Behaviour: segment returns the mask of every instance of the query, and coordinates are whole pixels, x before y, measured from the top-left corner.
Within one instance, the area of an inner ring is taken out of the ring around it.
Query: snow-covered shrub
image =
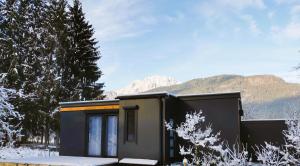
[[[221,144],[219,144],[220,139],[219,137],[220,133],[214,134],[210,125],[205,127],[204,127],[205,118],[200,110],[200,112],[195,112],[191,114],[187,113],[185,117],[185,122],[182,122],[175,130],[172,123],[166,123],[167,130],[174,130],[177,134],[177,135],[190,143],[190,147],[180,146],[180,154],[186,156],[191,156],[191,164],[199,165],[203,162],[208,162],[208,164],[212,164],[220,160],[218,156],[211,154],[221,151],[222,154],[222,149]]]
[[[224,145],[220,138],[220,132],[214,133],[212,129],[211,125],[205,126],[205,118],[202,114],[202,111],[198,111],[200,112],[187,113],[185,117],[185,121],[175,128],[173,127],[173,123],[165,123],[167,130],[171,130],[176,131],[177,135],[188,142],[189,146],[180,146],[180,154],[189,158],[190,158],[189,164],[194,165],[247,165],[248,152],[243,149],[239,149],[237,145],[231,148],[231,149]]]
[[[284,130],[283,133],[284,136],[286,141],[285,142],[285,146],[284,144],[283,151],[285,156],[285,160],[287,160],[289,164],[296,165],[300,165],[300,121],[298,120],[286,120],[287,130]]]
[[[0,142],[0,146],[10,146],[14,145],[16,139],[20,138],[21,136],[21,132],[22,128],[20,126],[20,122],[23,118],[23,116],[16,111],[15,112],[14,107],[9,101],[11,97],[20,96],[22,96],[22,92],[17,92],[15,91],[16,90],[4,88],[0,83]],[[0,74],[0,82],[1,83],[5,76],[5,74]]]
[[[232,147],[226,146],[226,148],[225,152],[222,157],[222,159],[218,165],[227,166],[238,166],[236,165],[242,166],[251,165],[251,162],[247,161],[249,160],[249,154],[247,150],[246,148],[245,150],[244,146],[240,147],[238,144],[236,144]]]
[[[265,143],[264,147],[262,144],[260,147],[256,147],[256,152],[257,160],[262,162],[263,165],[265,165],[272,166],[270,165],[279,166],[283,166],[288,164],[289,163],[286,159],[286,157],[289,157],[285,155],[286,153],[279,147],[273,145],[269,143],[265,142]]]
[[[269,143],[265,142],[265,145],[260,147],[256,147],[256,150],[257,160],[262,162],[263,164],[268,165],[299,165],[300,163],[300,124],[299,120],[286,120],[287,130],[282,131],[285,138],[285,143],[283,146],[279,147],[273,145]]]

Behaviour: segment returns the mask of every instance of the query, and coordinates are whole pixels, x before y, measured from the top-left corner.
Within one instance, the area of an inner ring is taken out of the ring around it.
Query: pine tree
[[[20,35],[22,30],[22,27],[25,23],[21,21],[23,16],[18,16],[19,12],[23,12],[24,10],[20,10],[20,4],[13,0],[8,0],[1,2],[0,10],[1,14],[1,22],[0,27],[1,25],[0,42],[0,61],[1,65],[0,70],[3,73],[8,73],[5,82],[5,86],[9,86],[11,88],[17,89],[21,88],[21,81],[22,71],[21,66],[19,63],[21,58],[20,53],[22,49],[21,44],[24,38]],[[18,25],[20,25],[20,30],[18,26]],[[25,14],[21,13],[19,14]]]
[[[69,8],[69,12],[67,12],[66,7],[68,5],[66,0],[0,0],[0,73],[5,73],[6,77],[1,86],[24,93],[24,96],[15,98],[10,101],[15,107],[15,110],[24,115],[24,120],[21,122],[24,129],[24,140],[39,137],[49,143],[49,133],[59,131],[59,124],[57,111],[59,101],[86,100],[90,99],[103,98],[102,93],[103,83],[95,83],[103,75],[97,66],[97,62],[100,58],[96,40],[93,37],[94,31],[92,27],[85,19],[80,2],[75,0],[73,6]]]
[[[2,2],[0,11],[1,13],[1,40],[0,42],[1,46],[0,57],[1,65],[0,63],[1,72],[6,73],[6,78],[3,82],[4,87],[18,91],[21,91],[28,94],[33,93],[32,85],[27,81],[32,81],[33,77],[32,76],[32,68],[31,64],[33,51],[31,46],[32,42],[31,37],[33,32],[30,26],[34,25],[31,21],[30,14],[32,11],[31,6],[31,2],[28,0],[21,1],[15,0],[7,0]],[[26,129],[24,134],[27,136],[28,130],[35,131],[37,125],[33,123],[38,121],[38,119],[32,119],[32,115],[36,115],[32,108],[35,108],[31,97],[17,97],[10,100],[15,107],[17,111],[25,115],[25,118],[22,124]],[[28,124],[34,128],[29,129]]]
[[[63,100],[68,99],[69,93],[65,86],[67,85],[68,77],[68,69],[66,64],[68,63],[68,57],[70,53],[70,42],[68,34],[69,23],[68,14],[66,10],[67,5],[67,1],[65,0],[51,0],[48,2],[50,2],[49,6],[47,10],[48,20],[48,24],[47,26],[50,32],[55,38],[55,51],[57,67],[60,83],[60,89],[59,100],[61,101],[65,101]]]
[[[59,133],[59,114],[57,113],[58,101],[64,101],[68,99],[69,93],[68,89],[66,88],[66,84],[68,77],[66,77],[68,71],[66,67],[66,63],[68,62],[68,54],[70,54],[70,45],[68,33],[68,15],[66,10],[67,4],[67,0],[49,0],[49,5],[47,8],[47,16],[45,28],[46,26],[49,34],[53,37],[54,42],[53,49],[55,58],[53,63],[51,67],[55,69],[55,74],[54,76],[55,82],[56,91],[53,91],[53,98],[56,100],[52,100],[52,110],[49,117],[50,129],[58,135]]]
[[[3,13],[3,20],[4,24],[1,28],[2,34],[4,39],[1,44],[1,51],[0,60],[4,59],[6,63],[1,65],[3,72],[7,73],[7,78],[5,81],[5,86],[9,88],[24,92],[27,95],[31,97],[13,99],[12,103],[16,106],[17,111],[25,115],[25,117],[22,123],[24,130],[25,139],[32,136],[43,135],[45,128],[39,126],[46,126],[45,122],[48,117],[47,113],[49,108],[45,109],[46,105],[41,104],[43,99],[48,98],[42,91],[48,89],[44,87],[45,80],[49,81],[50,78],[46,70],[53,71],[45,64],[48,64],[49,56],[52,52],[49,50],[53,49],[47,40],[50,35],[45,30],[44,25],[46,13],[45,14],[46,0],[35,1],[37,0],[8,0],[3,3],[1,13]]]
[[[102,93],[103,83],[95,83],[101,77],[102,73],[97,66],[97,62],[100,58],[99,51],[98,52],[97,42],[93,36],[94,32],[92,26],[86,20],[82,8],[81,4],[78,0],[74,0],[73,5],[69,10],[70,20],[70,31],[71,51],[72,53],[68,59],[70,63],[68,65],[69,69],[70,85],[75,88],[75,93],[70,98],[70,100],[87,100],[99,98],[103,98]]]

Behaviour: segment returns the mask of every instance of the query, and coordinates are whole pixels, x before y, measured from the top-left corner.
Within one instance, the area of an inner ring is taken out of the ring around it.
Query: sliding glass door
[[[89,120],[89,132],[88,149],[88,155],[91,156],[100,156],[101,154],[102,136],[102,116],[90,116],[88,120]]]
[[[107,156],[117,156],[117,120],[118,122],[117,116],[108,116],[107,119],[107,131],[106,138],[107,144],[106,148]]]
[[[93,114],[88,116],[88,156],[114,157],[117,156],[117,140],[118,122],[118,118],[116,115],[94,114]]]

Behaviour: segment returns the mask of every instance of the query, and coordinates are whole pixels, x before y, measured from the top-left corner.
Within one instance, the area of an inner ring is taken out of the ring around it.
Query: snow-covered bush
[[[264,147],[262,144],[260,147],[256,147],[256,153],[257,159],[259,162],[260,160],[263,165],[273,166],[283,166],[288,164],[289,163],[287,159],[288,155],[289,157],[288,153],[286,153],[279,147],[273,145],[269,143],[265,142],[265,143]]]
[[[287,123],[288,130],[283,131],[283,133],[286,139],[285,148],[289,153],[290,154],[292,155],[292,159],[290,159],[290,161],[298,165],[300,164],[300,121],[298,120],[289,120],[285,122]]]
[[[21,136],[21,132],[22,128],[20,126],[20,122],[23,118],[23,116],[16,111],[15,112],[14,107],[9,101],[9,99],[18,95],[20,96],[23,94],[12,89],[9,89],[5,88],[0,84],[0,146],[10,146],[14,145],[16,139],[20,138]],[[0,83],[1,83],[3,79],[5,76],[4,74],[0,74]]]
[[[220,132],[214,133],[212,129],[211,125],[205,126],[205,118],[202,114],[202,111],[198,111],[200,112],[187,113],[185,117],[185,121],[175,128],[173,127],[173,123],[165,123],[167,130],[172,130],[176,132],[178,136],[187,141],[190,146],[180,146],[180,155],[186,156],[190,159],[189,164],[194,165],[247,165],[248,152],[243,149],[239,149],[237,145],[231,148],[227,148],[229,147],[224,145],[220,138]]]
[[[264,146],[256,147],[256,150],[257,160],[262,162],[263,164],[268,165],[299,165],[300,163],[300,124],[299,120],[286,120],[287,130],[282,131],[285,138],[285,143],[282,147],[278,147],[266,142]]]
[[[195,112],[191,114],[187,113],[185,117],[185,122],[182,122],[175,130],[172,123],[166,123],[167,130],[174,130],[177,134],[177,135],[190,143],[190,147],[180,146],[180,154],[186,156],[191,156],[191,160],[190,163],[193,164],[198,165],[204,162],[211,164],[216,163],[219,159],[218,155],[213,155],[213,153],[222,153],[223,151],[220,142],[219,144],[220,139],[219,137],[220,133],[214,134],[210,125],[205,127],[204,127],[205,118],[200,110],[200,112]]]
[[[244,146],[241,147],[237,144],[236,144],[232,147],[226,146],[226,148],[225,152],[222,157],[222,161],[217,165],[228,166],[235,166],[239,165],[240,166],[244,166],[251,165],[251,162],[247,161],[249,160],[249,154],[247,150]]]

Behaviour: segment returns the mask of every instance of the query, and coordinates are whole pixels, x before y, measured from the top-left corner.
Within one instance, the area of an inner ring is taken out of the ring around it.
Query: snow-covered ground
[[[59,155],[58,152],[55,152],[44,149],[33,149],[26,147],[13,148],[5,147],[1,147],[0,150],[0,160],[15,159],[29,158],[36,157],[44,157],[57,156]]]
[[[118,163],[118,159],[116,158],[105,158],[85,157],[63,156],[59,156],[58,152],[54,152],[47,150],[37,149],[33,149],[25,147],[15,148],[10,148],[2,147],[4,148],[0,148],[0,163],[6,163],[4,162],[15,163],[30,164],[59,165],[70,166],[68,165],[77,166],[87,166],[104,165]]]
[[[7,160],[5,160],[5,162],[20,163],[32,164],[47,165],[52,165],[71,166],[91,166],[106,165],[118,163],[118,159],[116,158],[105,158],[87,157],[83,157],[65,156],[55,156],[51,157],[40,157],[26,158],[14,160],[13,159]],[[0,162],[2,162],[1,159]]]

